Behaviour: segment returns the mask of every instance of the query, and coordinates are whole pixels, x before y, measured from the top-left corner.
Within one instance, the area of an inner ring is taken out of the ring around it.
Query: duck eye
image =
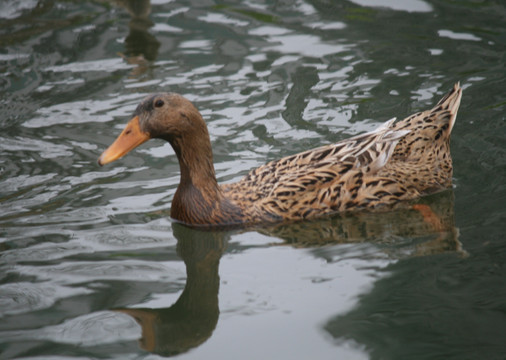
[[[162,107],[164,105],[164,101],[160,99],[158,100],[156,100],[154,105],[156,106],[154,107]]]

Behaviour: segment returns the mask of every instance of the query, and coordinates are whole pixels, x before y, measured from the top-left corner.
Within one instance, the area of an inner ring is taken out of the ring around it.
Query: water
[[[143,1],[6,1],[0,7],[0,359],[151,359],[173,356],[183,359],[219,358],[224,359],[502,359],[506,358],[506,244],[504,236],[506,216],[505,37],[506,6],[500,1],[392,1],[386,0],[259,2]],[[433,105],[458,80],[465,92],[453,135],[454,189],[423,199],[440,216],[441,226],[434,229],[414,211],[368,214],[245,231],[202,232],[175,225],[166,217],[179,177],[177,161],[169,145],[153,140],[117,162],[100,169],[95,160],[119,133],[139,101],[148,93],[168,90],[181,93],[197,105],[209,125],[219,181],[233,181],[267,161],[367,131],[393,116],[402,117]]]

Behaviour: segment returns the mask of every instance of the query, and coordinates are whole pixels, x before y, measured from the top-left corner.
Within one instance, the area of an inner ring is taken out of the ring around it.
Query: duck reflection
[[[472,278],[474,269],[460,264],[458,268],[470,273],[449,274],[449,269],[457,268],[455,264],[462,263],[466,254],[458,240],[458,232],[454,225],[453,204],[453,191],[448,194],[441,194],[431,206],[439,210],[440,217],[436,218],[433,214],[423,213],[424,222],[415,222],[415,226],[420,230],[427,225],[434,235],[432,237],[421,233],[426,240],[413,247],[412,253],[419,256],[411,261],[394,261],[385,270],[389,275],[378,279],[368,291],[360,296],[354,307],[348,312],[338,314],[328,319],[323,325],[323,330],[339,344],[347,342],[351,345],[355,344],[367,352],[370,359],[410,359],[422,354],[421,358],[436,358],[438,354],[448,354],[448,344],[462,344],[462,338],[468,336],[470,343],[475,340],[476,330],[474,320],[469,320],[468,308],[461,303],[463,293],[451,291],[461,279]],[[423,255],[439,254],[447,252],[458,256],[434,257],[427,256],[422,259]],[[455,326],[459,327],[459,331],[455,331]],[[427,355],[427,348],[432,355]],[[445,203],[445,199],[452,200]],[[492,337],[492,343],[496,340]]]
[[[265,229],[258,229],[259,232],[283,239],[285,243],[297,247],[317,247],[329,244],[366,242],[378,244],[384,244],[383,251],[394,254],[398,246],[390,246],[406,243],[410,254],[414,256],[421,256],[446,252],[456,252],[466,255],[458,239],[458,230],[455,226],[454,203],[454,195],[453,190],[447,190],[421,199],[416,204],[386,212],[365,212],[339,216],[312,221],[276,225]],[[406,248],[403,248],[402,256],[406,256]]]
[[[151,5],[149,0],[107,0],[110,2],[125,9],[131,17],[131,19],[128,25],[129,29],[129,33],[125,40],[125,54],[120,54],[129,64],[136,65],[131,74],[134,78],[146,72],[149,67],[149,62],[157,59],[160,42],[148,31],[154,24],[149,18],[151,11]]]
[[[408,256],[423,256],[438,253],[453,252],[464,253],[458,240],[458,232],[455,227],[453,198],[453,190],[441,193],[425,198],[412,209],[400,209],[390,212],[357,214],[310,222],[293,223],[254,229],[256,231],[283,239],[284,245],[317,249],[333,244],[365,242],[383,244],[382,251],[398,259]],[[187,282],[179,299],[171,307],[162,309],[140,308],[131,309],[123,308],[114,310],[132,316],[142,328],[142,337],[139,344],[144,350],[164,356],[172,356],[185,352],[202,344],[211,336],[217,324],[220,312],[218,300],[219,284],[219,262],[232,231],[205,231],[188,228],[178,223],[173,223],[173,233],[177,240],[177,251],[185,263],[187,275]],[[313,255],[325,257],[325,251],[315,251]]]
[[[218,270],[220,258],[224,250],[227,234],[220,232],[208,232],[189,229],[179,224],[173,224],[173,233],[178,240],[177,251],[185,263],[187,275],[187,281],[184,289],[178,300],[170,307],[161,309],[139,308],[132,309],[122,308],[113,310],[132,316],[142,328],[142,337],[139,341],[140,345],[144,350],[164,356],[173,356],[187,351],[205,342],[212,334],[216,326],[219,315],[218,297],[219,287],[219,277]]]

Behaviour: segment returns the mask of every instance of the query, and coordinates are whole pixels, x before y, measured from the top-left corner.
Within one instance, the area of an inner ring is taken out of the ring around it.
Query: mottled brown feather
[[[187,100],[176,94],[159,94],[148,97],[139,106],[133,115],[138,116],[141,129],[152,137],[168,140],[174,149],[181,167],[181,181],[173,200],[171,215],[176,220],[193,225],[249,225],[259,223],[314,218],[334,213],[390,207],[402,201],[410,200],[450,187],[452,179],[452,165],[449,143],[451,131],[454,125],[462,93],[458,82],[449,93],[443,97],[433,109],[418,113],[397,122],[393,118],[373,131],[335,143],[272,161],[251,171],[238,182],[219,186],[215,177],[210,140],[206,125],[197,109]],[[153,105],[158,100],[163,100],[163,106],[157,107]]]

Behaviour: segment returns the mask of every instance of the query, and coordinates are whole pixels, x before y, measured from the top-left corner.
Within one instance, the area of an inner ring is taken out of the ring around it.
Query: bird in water
[[[171,217],[175,220],[191,226],[242,226],[317,218],[333,214],[369,210],[388,209],[400,203],[443,190],[451,186],[453,169],[450,151],[450,135],[455,122],[462,94],[462,90],[458,82],[432,109],[414,114],[400,121],[389,120],[372,131],[337,142],[276,160],[252,170],[236,183],[218,185],[215,173],[211,144],[207,126],[199,112],[193,104],[182,96],[174,93],[161,93],[148,96],[137,107],[132,118],[112,145],[102,153],[97,162],[102,165],[115,161],[136,147],[152,138],[163,139],[170,143],[178,159],[180,167],[180,182],[172,200]]]

